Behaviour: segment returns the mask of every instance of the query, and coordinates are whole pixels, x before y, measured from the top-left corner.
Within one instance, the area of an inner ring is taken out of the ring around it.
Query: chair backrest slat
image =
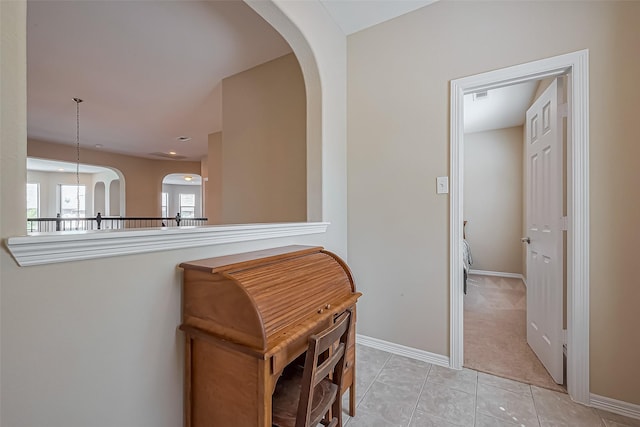
[[[309,427],[320,421],[311,419],[311,413],[314,389],[322,380],[330,376],[332,381],[337,387],[336,397],[333,405],[340,408],[340,391],[342,387],[342,374],[344,369],[346,354],[346,348],[350,331],[352,313],[350,309],[340,315],[335,321],[333,325],[321,333],[310,336],[301,386],[301,392],[296,421],[296,427]],[[336,416],[341,420],[341,414],[333,414],[334,419],[330,425],[337,425]],[[338,400],[338,406],[334,405]],[[330,408],[326,408],[326,413]]]
[[[317,366],[315,376],[313,383],[314,388],[320,381],[332,373],[336,365],[344,355],[345,347],[345,343],[340,343],[338,347],[334,350],[332,355],[326,360]]]

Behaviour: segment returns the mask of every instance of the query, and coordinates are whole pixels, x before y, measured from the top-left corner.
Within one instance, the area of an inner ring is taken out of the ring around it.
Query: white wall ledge
[[[115,230],[73,231],[42,233],[36,233],[26,236],[13,237],[6,239],[6,246],[16,261],[21,266],[30,266],[108,257],[196,247],[264,239],[296,236],[322,233],[326,232],[329,222],[314,222],[312,223],[278,223],[166,228]]]

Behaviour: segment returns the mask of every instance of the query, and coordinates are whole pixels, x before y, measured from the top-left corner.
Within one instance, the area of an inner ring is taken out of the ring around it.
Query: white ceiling
[[[344,33],[348,35],[423,7],[438,1],[435,0],[339,0],[320,0],[325,8]]]
[[[76,163],[66,162],[28,157],[27,160],[27,170],[31,171],[71,173],[75,174],[77,168]],[[83,164],[79,164],[79,173],[87,174],[104,173],[108,173],[113,174],[113,178],[117,178],[117,174],[111,169],[104,167]]]
[[[188,174],[168,174],[163,179],[163,184],[177,185],[181,185],[198,186],[202,184],[202,179],[200,175]],[[190,177],[190,180],[184,179]]]
[[[487,91],[487,97],[482,99],[474,99],[473,93],[464,96],[464,133],[470,133],[519,126],[524,124],[526,111],[531,104],[538,85],[538,81],[532,81]]]

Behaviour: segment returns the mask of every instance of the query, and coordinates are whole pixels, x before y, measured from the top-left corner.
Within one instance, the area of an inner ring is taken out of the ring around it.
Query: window
[[[27,183],[26,186],[27,218],[38,218],[40,214],[39,211],[39,184],[35,183]]]
[[[185,194],[179,193],[180,207],[180,214],[182,218],[195,218],[195,194]]]
[[[66,218],[80,218],[85,217],[86,212],[85,201],[85,186],[67,185],[60,185],[60,199],[59,204],[61,217]],[[79,202],[79,211],[78,208],[78,200]]]
[[[169,194],[166,192],[162,192],[161,197],[161,217],[163,218],[167,218],[168,216],[168,204]]]

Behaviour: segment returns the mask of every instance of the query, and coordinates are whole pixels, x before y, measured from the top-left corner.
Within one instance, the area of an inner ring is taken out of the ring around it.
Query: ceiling
[[[470,133],[519,126],[524,124],[526,112],[533,100],[539,81],[530,81],[520,84],[489,90],[486,97],[476,97],[472,94],[464,95],[464,133]]]
[[[76,144],[76,105],[72,98],[79,97],[85,101],[79,104],[80,146],[152,158],[170,158],[169,152],[175,152],[177,158],[196,161],[206,154],[208,135],[221,130],[221,82],[224,78],[291,52],[291,47],[273,28],[241,0],[215,1],[57,1],[27,1],[28,138],[66,144]],[[434,0],[321,0],[322,5],[346,35],[431,4]],[[180,142],[179,137],[191,138],[186,142]]]
[[[76,173],[77,166],[76,163],[57,161],[53,160],[41,159],[29,157],[27,160],[27,170],[32,171],[49,172]],[[109,173],[116,177],[118,176],[114,171],[108,168],[83,164],[78,165],[78,172],[82,174]]]
[[[189,174],[168,174],[163,179],[163,184],[180,185],[194,186],[198,186],[202,184],[202,179],[199,175]]]
[[[345,0],[321,0],[322,4],[336,23],[345,34],[349,35],[364,29],[423,7],[438,1],[436,0]]]
[[[32,138],[61,143],[76,143],[76,105],[71,98],[78,97],[84,100],[80,105],[80,137],[82,146],[90,148],[98,144],[105,150],[151,157],[149,153],[174,151],[190,160],[199,159],[206,151],[208,134],[221,130],[221,79],[291,52],[291,48],[276,31],[242,1],[27,1],[28,136]],[[178,142],[180,135],[192,138],[189,142]]]

